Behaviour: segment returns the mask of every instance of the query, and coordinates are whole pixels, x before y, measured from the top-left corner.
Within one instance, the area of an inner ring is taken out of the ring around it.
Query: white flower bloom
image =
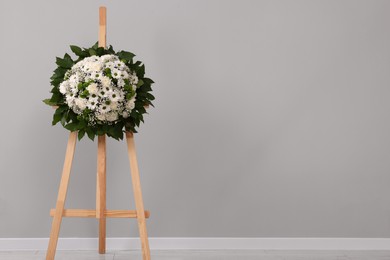
[[[111,97],[111,96],[114,91],[112,87],[110,86],[106,86],[108,87],[104,87],[102,88],[102,92],[103,92],[105,93],[101,96],[106,97]]]
[[[93,80],[100,80],[104,77],[102,72],[98,71],[92,71],[90,78]]]
[[[129,79],[131,84],[136,85],[137,85],[139,80],[135,73],[134,73],[130,75],[129,74]]]
[[[82,112],[87,106],[87,100],[83,98],[76,98],[75,100],[75,104]]]
[[[88,92],[91,94],[97,94],[98,92],[98,85],[95,83],[91,83],[87,88]]]
[[[114,62],[110,61],[108,63],[107,61],[104,65],[106,68],[110,68],[112,70],[115,66]]]
[[[106,55],[104,55],[100,57],[101,62],[104,63],[110,62],[114,60],[115,60],[115,56],[108,54]]]
[[[92,71],[96,72],[101,70],[102,68],[102,64],[99,62],[90,62],[86,64],[85,68],[87,68],[91,71]]]
[[[129,113],[127,111],[123,111],[122,115],[124,119],[125,118],[128,118],[129,117]]]
[[[118,113],[116,112],[110,112],[106,114],[106,120],[110,122],[112,122],[118,119]]]
[[[102,84],[103,87],[107,87],[111,86],[112,81],[111,80],[109,77],[103,76],[100,80]]]
[[[123,88],[125,84],[125,81],[121,78],[119,78],[117,82],[118,87]]]
[[[113,90],[110,94],[110,100],[114,102],[117,102],[121,100],[122,98],[121,92],[118,90]]]
[[[75,100],[75,96],[74,96],[67,94],[66,97],[66,102],[71,108],[73,105]]]
[[[68,81],[65,81],[61,83],[59,87],[59,89],[60,93],[64,94],[68,91],[69,87],[69,85]]]
[[[118,79],[122,76],[119,75],[121,75],[121,71],[119,69],[115,68],[114,67],[111,71],[111,74],[113,78]]]
[[[69,92],[73,94],[74,95],[76,95],[79,90],[78,91],[77,84],[71,83],[69,83]]]
[[[105,121],[106,119],[106,118],[105,114],[101,114],[99,112],[96,116],[96,118],[100,121]]]
[[[126,109],[132,111],[130,110],[134,109],[135,105],[135,97],[132,98],[126,102]]]
[[[122,79],[128,79],[129,78],[129,74],[125,71],[121,71],[120,76]]]
[[[102,104],[101,105],[99,108],[99,112],[102,114],[104,114],[110,111],[111,111],[110,105]]]
[[[92,110],[95,110],[96,106],[97,108],[98,102],[98,98],[89,98],[87,102],[87,107]]]
[[[113,111],[117,111],[118,109],[118,103],[116,102],[111,102],[110,105],[110,109]]]

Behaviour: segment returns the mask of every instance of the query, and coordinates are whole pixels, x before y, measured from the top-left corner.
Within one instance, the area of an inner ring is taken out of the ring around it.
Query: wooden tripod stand
[[[138,166],[133,133],[126,131],[126,137],[128,154],[130,165],[136,210],[106,210],[106,135],[98,136],[97,176],[96,203],[96,210],[90,209],[64,209],[71,169],[77,138],[77,132],[71,132],[69,136],[66,152],[62,175],[56,204],[56,208],[51,210],[49,214],[53,217],[52,225],[47,253],[46,260],[54,260],[62,218],[65,217],[76,217],[97,218],[99,221],[99,253],[104,254],[106,250],[106,218],[137,218],[142,249],[143,260],[150,260],[150,252],[146,224],[146,220],[150,215],[149,211],[144,210]],[[106,47],[106,7],[100,7],[99,12],[99,47]]]

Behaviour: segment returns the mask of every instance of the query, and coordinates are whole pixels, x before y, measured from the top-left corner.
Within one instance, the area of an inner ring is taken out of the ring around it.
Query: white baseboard
[[[186,249],[193,250],[227,250],[231,249],[244,250],[251,250],[255,249],[260,250],[390,250],[390,238],[159,238],[150,238],[150,246],[152,250],[164,250],[175,249],[182,250]],[[46,250],[48,242],[48,238],[0,238],[0,251],[19,250]],[[96,250],[98,242],[97,238],[60,238],[58,244],[58,250]],[[107,238],[107,250],[129,250],[140,249],[140,242],[138,238]]]

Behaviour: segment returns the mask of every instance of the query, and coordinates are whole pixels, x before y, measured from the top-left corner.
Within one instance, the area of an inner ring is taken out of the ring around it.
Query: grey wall
[[[55,204],[68,133],[63,128],[50,126],[53,111],[40,101],[49,96],[51,71],[55,68],[54,59],[67,51],[69,43],[88,47],[97,40],[98,6],[105,3],[108,8],[108,42],[117,48],[133,51],[147,66],[147,74],[155,80],[156,109],[152,109],[136,138],[145,204],[152,214],[148,227],[150,235],[156,237],[291,237],[390,237],[390,101],[390,30],[389,1],[194,1],[173,0],[135,1],[28,1],[0,1],[0,71],[1,75],[0,128],[0,237],[48,237],[51,220],[47,213]],[[95,195],[96,143],[84,139],[77,146],[67,205],[72,208],[93,208]],[[108,141],[108,205],[110,209],[134,208],[125,142]],[[96,220],[65,219],[61,236],[96,237]],[[137,236],[136,222],[132,220],[108,220],[108,236]]]

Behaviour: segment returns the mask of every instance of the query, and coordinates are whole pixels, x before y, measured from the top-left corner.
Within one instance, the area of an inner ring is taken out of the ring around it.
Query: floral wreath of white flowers
[[[52,98],[43,100],[46,104],[57,107],[51,124],[55,125],[59,122],[67,129],[71,131],[78,131],[79,140],[86,134],[93,140],[95,136],[105,134],[118,140],[123,138],[123,131],[136,132],[135,128],[143,121],[143,116],[146,112],[145,106],[153,105],[154,96],[150,93],[153,80],[144,77],[145,71],[144,65],[139,61],[133,62],[134,54],[125,51],[115,52],[111,46],[106,49],[95,45],[90,48],[82,48],[75,46],[71,46],[71,50],[79,57],[74,62],[68,53],[62,59],[57,57],[56,62],[58,66],[51,77],[52,91]]]

